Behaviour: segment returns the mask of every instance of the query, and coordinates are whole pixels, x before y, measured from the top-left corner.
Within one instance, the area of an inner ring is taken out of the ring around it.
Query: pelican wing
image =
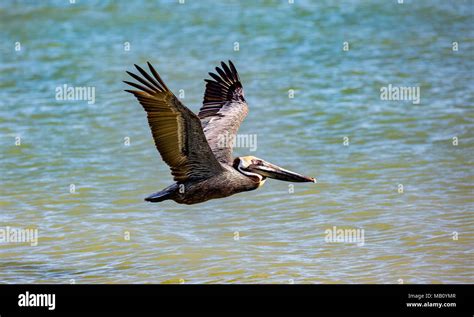
[[[136,97],[147,113],[148,122],[157,148],[163,160],[169,165],[175,181],[180,182],[191,180],[208,178],[224,170],[212,152],[203,132],[200,120],[196,115],[180,102],[176,96],[170,91],[150,63],[147,64],[153,77],[136,64],[135,66],[143,77],[127,72],[131,76],[141,84],[126,81],[124,82],[140,90],[126,90]]]
[[[248,107],[244,97],[244,91],[237,71],[231,60],[228,67],[224,62],[220,63],[222,68],[216,67],[217,74],[213,73],[208,73],[213,79],[206,79],[206,88],[204,96],[203,105],[198,115],[201,120],[205,135],[212,150],[216,158],[223,163],[232,164],[232,150],[237,132],[241,124],[248,112]]]

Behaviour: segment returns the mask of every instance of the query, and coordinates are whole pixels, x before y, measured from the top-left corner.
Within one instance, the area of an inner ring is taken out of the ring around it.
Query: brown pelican
[[[236,134],[241,123],[248,113],[248,108],[238,73],[233,63],[229,61],[228,65],[221,61],[221,68],[215,67],[218,74],[208,73],[213,79],[206,79],[206,88],[202,107],[197,116],[183,104],[169,89],[149,62],[147,62],[151,75],[135,64],[142,77],[127,71],[138,83],[123,81],[139,90],[125,90],[136,97],[147,113],[148,121],[156,147],[162,158],[169,166],[176,183],[144,199],[150,202],[158,202],[170,199],[178,203],[189,204],[199,203],[212,199],[226,197],[237,193],[256,189],[264,183],[267,177],[290,182],[317,182],[314,178],[304,176],[284,169],[253,156],[232,157],[233,138],[226,144],[219,141],[225,133],[232,136]]]

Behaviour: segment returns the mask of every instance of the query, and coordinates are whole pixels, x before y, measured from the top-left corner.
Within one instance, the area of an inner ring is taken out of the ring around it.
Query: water
[[[474,147],[473,84],[473,1],[375,1],[280,1],[187,1],[184,5],[172,0],[154,4],[137,1],[77,1],[76,5],[65,1],[36,4],[32,1],[16,1],[0,5],[1,65],[0,95],[1,197],[0,227],[38,228],[39,245],[0,243],[0,283],[474,283],[473,151]],[[318,184],[295,184],[293,194],[287,182],[269,181],[259,190],[192,206],[178,205],[171,201],[158,204],[144,203],[143,197],[172,183],[170,173],[154,148],[143,110],[125,90],[126,71],[151,60],[173,92],[185,91],[183,102],[196,112],[200,107],[206,74],[222,60],[233,59],[240,73],[251,110],[239,133],[258,135],[258,151],[236,148],[235,155],[254,155],[298,172],[318,178]],[[63,85],[94,87],[96,91],[96,102],[55,100],[55,87]],[[379,100],[381,86],[420,86],[421,102]],[[325,230],[335,227],[365,230],[365,245],[325,242]],[[295,89],[294,99],[288,99],[288,89]],[[452,51],[453,41],[459,42],[459,51]],[[343,51],[343,41],[349,41],[349,51]],[[130,51],[124,50],[124,42],[130,42]],[[15,42],[20,42],[21,50],[15,52]],[[21,137],[21,146],[15,146],[16,137]],[[70,184],[75,185],[76,193],[70,194]],[[123,145],[128,136],[131,146]]]

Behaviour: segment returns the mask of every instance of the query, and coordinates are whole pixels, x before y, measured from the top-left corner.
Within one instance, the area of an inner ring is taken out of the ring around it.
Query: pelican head
[[[300,174],[293,172],[287,170],[265,161],[259,158],[252,156],[246,156],[242,157],[237,157],[234,161],[233,167],[243,174],[254,179],[262,185],[266,178],[271,178],[284,181],[293,182],[312,182],[316,183],[316,179],[311,177],[304,176]]]

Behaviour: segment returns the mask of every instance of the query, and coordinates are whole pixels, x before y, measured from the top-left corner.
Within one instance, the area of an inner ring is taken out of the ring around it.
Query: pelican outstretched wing
[[[221,68],[215,67],[218,74],[208,73],[214,79],[206,79],[206,88],[204,96],[203,105],[198,115],[201,121],[204,132],[208,142],[217,160],[223,163],[232,164],[232,149],[236,134],[241,124],[248,112],[248,107],[244,97],[244,91],[239,76],[235,67],[230,60],[228,66],[223,62],[221,62]]]
[[[126,90],[136,97],[147,113],[148,122],[153,136],[156,147],[164,161],[169,165],[175,181],[180,182],[191,180],[208,178],[224,170],[214,155],[203,132],[200,120],[196,115],[180,102],[176,96],[170,91],[149,62],[148,66],[153,77],[136,64],[135,66],[143,77],[127,72],[131,76],[141,84],[125,81],[124,82],[140,90]]]

